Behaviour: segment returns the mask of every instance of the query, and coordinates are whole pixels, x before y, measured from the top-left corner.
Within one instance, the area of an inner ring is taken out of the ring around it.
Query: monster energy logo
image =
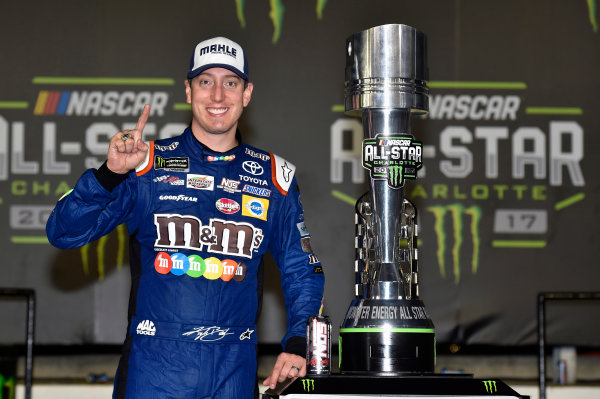
[[[0,399],[4,398],[4,392],[7,391],[7,399],[14,399],[15,395],[15,381],[13,377],[7,378],[5,378],[1,373],[0,376]]]
[[[273,25],[272,43],[277,43],[281,35],[283,24],[285,9],[283,2],[283,0],[269,0],[270,7],[269,16]],[[597,0],[586,0],[588,10],[589,20],[593,30],[593,32],[598,32],[598,24],[596,16],[597,4]],[[246,28],[246,22],[244,8],[246,0],[235,0],[237,17],[241,27]],[[321,20],[323,17],[323,13],[328,0],[316,0],[315,11],[316,11],[317,19]]]
[[[106,248],[106,244],[109,238],[110,234],[108,234],[97,240],[96,252],[98,280],[103,280],[105,275],[106,269],[105,254]],[[117,237],[116,256],[116,262],[117,268],[121,268],[124,262],[126,237],[125,225],[121,224],[115,228]],[[89,253],[91,244],[89,243],[80,248],[83,271],[88,276],[90,272],[90,266]]]
[[[391,166],[389,167],[388,176],[388,182],[389,186],[394,187],[401,187],[403,184],[403,166],[395,165],[397,166]]]
[[[464,207],[462,204],[457,203],[445,206],[431,206],[426,208],[429,212],[433,213],[435,220],[434,225],[434,229],[437,239],[437,251],[436,253],[441,276],[446,278],[445,258],[446,244],[445,216],[448,211],[451,215],[452,225],[452,234],[454,242],[451,249],[454,279],[457,285],[460,281],[461,270],[460,265],[460,255],[463,242],[463,214],[470,217],[469,231],[471,235],[472,245],[471,270],[473,274],[477,273],[479,261],[480,238],[479,237],[479,225],[481,218],[481,208],[477,206]]]
[[[482,381],[488,394],[493,394],[497,392],[497,390],[496,381],[492,380],[486,380]]]
[[[389,188],[397,189],[403,186],[405,178],[416,179],[417,170],[421,168],[422,164],[422,142],[414,141],[412,136],[384,136],[378,135],[374,138],[363,140],[362,166],[369,171],[372,179],[381,180],[387,179]]]
[[[314,391],[314,379],[302,379],[303,389],[305,392],[309,392]]]
[[[594,32],[597,33],[598,31],[598,23],[596,17],[597,4],[597,0],[587,0],[589,17],[590,22],[592,26]]]
[[[272,21],[274,30],[272,40],[273,44],[278,41],[281,34],[283,24],[283,20],[285,8],[282,0],[269,0],[270,8],[269,16]],[[237,16],[242,28],[245,28],[246,24],[244,10],[245,0],[235,0]],[[316,0],[316,13],[318,19],[322,19],[323,13],[327,0]]]
[[[163,169],[168,171],[187,172],[189,171],[189,158],[185,157],[180,157],[166,158],[156,155],[154,161],[154,169]]]

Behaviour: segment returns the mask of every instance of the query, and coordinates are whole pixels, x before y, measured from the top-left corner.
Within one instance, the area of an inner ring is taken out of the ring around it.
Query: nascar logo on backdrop
[[[45,223],[56,201],[72,187],[80,171],[93,167],[98,168],[105,158],[108,140],[115,132],[127,128],[133,128],[145,103],[151,104],[152,121],[147,124],[144,133],[144,140],[166,138],[181,133],[188,123],[167,123],[160,126],[161,118],[173,111],[189,111],[189,105],[170,103],[176,81],[169,78],[128,78],[34,77],[32,81],[36,92],[31,109],[28,102],[12,102],[10,108],[28,110],[35,116],[27,122],[17,119],[10,121],[0,114],[0,181],[9,181],[8,191],[12,197],[8,210],[10,228],[13,233],[10,238],[13,244],[31,244],[48,243],[45,234]],[[121,225],[111,236],[116,236],[114,251],[107,251],[108,236],[80,248],[83,273],[89,274],[94,264],[98,278],[102,279],[110,265],[121,266],[124,261],[127,242],[124,229]],[[181,170],[188,166],[175,159],[156,159],[157,166],[167,169]],[[97,259],[90,258],[90,247],[96,247]],[[169,198],[169,200],[194,201],[192,197]],[[32,145],[33,138],[40,143],[41,150]],[[5,145],[10,140],[12,146]],[[0,198],[1,205],[5,198]]]

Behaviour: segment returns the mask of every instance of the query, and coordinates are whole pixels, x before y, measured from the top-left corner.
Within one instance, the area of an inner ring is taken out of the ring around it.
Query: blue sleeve
[[[46,224],[46,231],[49,242],[54,246],[63,249],[77,248],[96,240],[109,233],[120,224],[124,222],[131,213],[134,206],[135,188],[135,171],[128,174],[123,182],[117,185],[110,191],[97,179],[94,169],[89,169],[82,175],[71,192],[62,197],[57,203]]]
[[[322,302],[324,283],[323,269],[317,257],[313,252],[310,245],[310,236],[304,222],[304,218],[297,181],[294,177],[287,194],[284,199],[278,220],[274,222],[275,231],[270,243],[270,250],[281,273],[281,280],[287,314],[287,332],[282,341],[283,348],[287,351],[290,338],[297,337],[306,338],[306,323],[309,316],[318,315]]]

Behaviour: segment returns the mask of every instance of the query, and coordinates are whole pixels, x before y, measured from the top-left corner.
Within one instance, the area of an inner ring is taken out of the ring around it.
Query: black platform
[[[320,397],[329,398],[346,398],[350,395],[364,397],[383,395],[390,398],[475,398],[483,398],[487,397],[524,399],[530,397],[520,395],[501,380],[492,378],[488,379],[477,379],[468,374],[454,375],[438,374],[415,376],[360,376],[336,374],[328,376],[309,376],[297,379],[288,386],[279,386],[274,390],[268,390],[263,394],[262,399]]]

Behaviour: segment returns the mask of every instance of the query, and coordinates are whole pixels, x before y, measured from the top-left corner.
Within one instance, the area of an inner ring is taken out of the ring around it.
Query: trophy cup
[[[362,166],[369,171],[370,190],[356,202],[356,256],[355,261],[356,283],[356,297],[351,303],[340,329],[340,373],[345,374],[361,374],[390,375],[434,373],[435,363],[435,338],[434,327],[419,296],[419,278],[417,240],[418,232],[416,207],[403,196],[405,179],[415,179],[422,160],[422,144],[412,136],[410,126],[411,116],[428,112],[428,77],[425,34],[409,26],[397,24],[379,26],[354,34],[346,41],[345,98],[345,110],[348,115],[361,116],[365,137],[363,143]]]
[[[362,164],[369,171],[371,189],[356,202],[356,292],[340,328],[339,341],[340,373],[330,373],[329,367],[319,367],[320,359],[328,358],[329,331],[327,321],[310,317],[309,322],[317,321],[317,327],[307,328],[309,345],[312,341],[318,355],[315,369],[308,368],[306,378],[288,379],[275,389],[266,391],[262,398],[272,399],[303,397],[307,394],[326,397],[359,396],[400,398],[462,398],[496,396],[519,399],[527,399],[498,379],[475,379],[471,374],[435,375],[435,330],[419,294],[417,208],[402,195],[405,179],[415,179],[422,160],[422,143],[415,140],[410,131],[410,116],[427,113],[428,109],[426,42],[424,34],[407,25],[382,25],[354,34],[346,42],[345,110],[348,115],[361,115],[365,136],[363,141]],[[312,363],[313,353],[307,350],[307,359]]]

